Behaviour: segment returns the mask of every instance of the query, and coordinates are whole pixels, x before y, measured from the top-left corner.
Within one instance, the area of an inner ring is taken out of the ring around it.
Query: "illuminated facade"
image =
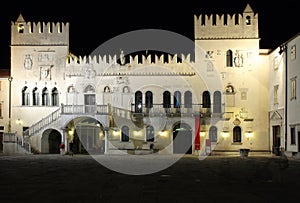
[[[242,148],[250,149],[250,153],[270,153],[272,149],[272,137],[268,128],[271,109],[270,98],[270,77],[270,50],[259,50],[258,16],[248,4],[242,14],[209,16],[205,15],[195,16],[195,56],[193,61],[189,55],[145,55],[141,57],[126,55],[126,62],[122,52],[117,56],[73,56],[69,50],[69,23],[36,23],[26,22],[21,15],[11,26],[11,74],[13,78],[11,92],[11,119],[4,117],[0,120],[5,132],[14,132],[26,143],[30,145],[32,151],[40,153],[59,153],[59,143],[65,143],[67,152],[72,141],[74,153],[94,153],[98,154],[125,153],[142,154],[146,153],[171,154],[181,153],[196,154],[235,154]],[[6,128],[9,122],[12,129]],[[278,83],[282,82],[280,77]]]

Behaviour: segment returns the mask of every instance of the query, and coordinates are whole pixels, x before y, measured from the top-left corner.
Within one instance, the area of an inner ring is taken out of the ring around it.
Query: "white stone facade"
[[[284,67],[276,50],[272,52],[259,49],[258,16],[248,4],[242,14],[230,17],[201,15],[195,18],[195,60],[191,60],[189,55],[179,55],[151,56],[143,56],[140,63],[137,56],[127,56],[128,61],[121,63],[122,55],[86,56],[74,56],[69,51],[69,23],[34,23],[26,22],[21,15],[11,26],[11,74],[13,78],[11,96],[11,130],[26,139],[37,153],[59,153],[59,143],[66,143],[66,151],[70,150],[70,143],[74,143],[75,153],[148,153],[153,146],[158,153],[221,154],[239,153],[239,149],[246,148],[252,153],[269,153],[273,150],[273,126],[284,125]],[[296,116],[291,116],[288,121],[299,130],[299,123]],[[277,103],[274,103],[274,90],[277,86]],[[284,136],[284,128],[281,126],[278,137]],[[281,139],[278,147],[282,146],[285,139]],[[295,64],[298,64],[299,57],[295,57]],[[1,124],[7,122],[7,119],[1,119]],[[295,70],[291,76],[300,74]],[[292,150],[297,150],[292,146],[288,147]],[[272,67],[276,65],[277,71]],[[292,105],[298,105],[295,101]]]

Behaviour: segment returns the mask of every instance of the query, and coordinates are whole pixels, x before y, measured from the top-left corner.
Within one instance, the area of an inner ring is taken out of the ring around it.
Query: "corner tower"
[[[12,86],[12,114],[15,119],[22,116],[27,122],[23,126],[29,126],[37,121],[38,118],[48,115],[55,110],[64,99],[61,93],[64,89],[64,75],[66,63],[66,57],[69,51],[69,23],[56,23],[50,22],[46,23],[42,22],[26,22],[21,14],[20,14],[16,21],[11,23],[11,41],[10,48],[11,56],[10,60],[11,76],[13,77]],[[34,110],[38,116],[34,116],[32,109],[27,107],[35,107]],[[17,130],[20,126],[14,126]]]
[[[194,16],[194,34],[195,40],[208,39],[259,39],[258,24],[258,14],[255,14],[248,3],[242,14],[224,15],[213,14],[209,15],[204,15]]]

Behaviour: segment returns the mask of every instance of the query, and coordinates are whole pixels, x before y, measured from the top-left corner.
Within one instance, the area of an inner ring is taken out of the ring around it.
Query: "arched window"
[[[171,95],[169,91],[164,91],[163,96],[163,108],[170,108],[171,106]]]
[[[174,94],[174,106],[173,104],[174,108],[180,108],[181,104],[181,92],[179,91],[175,91]]]
[[[147,108],[152,108],[153,106],[153,93],[151,91],[147,91],[145,95],[146,98],[145,99],[146,105],[145,103],[146,107]]]
[[[215,126],[211,126],[209,130],[209,138],[211,142],[217,142],[217,137],[218,139],[217,132],[217,127]]]
[[[128,142],[129,140],[129,127],[127,126],[123,126],[121,130],[121,141],[124,142]]]
[[[38,87],[35,87],[32,92],[33,96],[33,101],[32,105],[36,106],[39,105],[39,92],[37,88]]]
[[[225,92],[231,94],[229,93],[234,93],[235,91],[234,87],[233,86],[229,84],[229,85],[226,86]]]
[[[233,65],[233,54],[231,50],[228,50],[226,53],[226,66],[228,67],[232,67]]]
[[[213,113],[221,113],[221,92],[219,91],[215,91],[213,97]]]
[[[246,16],[246,25],[251,25],[251,17],[250,16]]]
[[[56,87],[55,86],[52,90],[51,94],[52,102],[52,106],[59,106],[59,98],[58,91]]]
[[[211,106],[210,96],[210,92],[208,91],[204,91],[202,95],[202,107],[205,108],[210,108]]]
[[[154,141],[154,130],[153,126],[147,126],[146,129],[146,137],[147,141]]]
[[[108,93],[109,91],[110,93],[110,87],[109,86],[105,86],[104,88],[104,92]]]
[[[192,93],[190,91],[186,91],[184,94],[184,107],[187,108],[192,108]]]
[[[123,89],[123,93],[129,93],[130,91],[129,87],[128,86],[124,86]]]
[[[142,113],[142,104],[143,106],[142,99],[142,93],[141,91],[137,91],[135,94],[135,113]]]
[[[45,88],[47,87],[43,88],[42,93],[42,106],[48,106],[49,104],[49,93],[47,88]]]
[[[239,126],[235,126],[233,129],[233,142],[241,142],[241,128]]]
[[[29,91],[27,86],[25,86],[22,90],[22,105],[26,106],[29,105],[30,100]]]
[[[68,93],[74,93],[75,91],[75,89],[73,85],[72,85],[68,87],[67,90]]]

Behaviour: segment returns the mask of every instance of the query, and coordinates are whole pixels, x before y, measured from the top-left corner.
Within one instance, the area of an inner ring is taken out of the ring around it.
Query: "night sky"
[[[0,16],[0,50],[1,48],[0,68],[9,68],[10,64],[10,29],[11,21],[15,21],[21,12],[26,22],[70,22],[70,51],[77,56],[82,56],[90,54],[93,50],[106,41],[121,34],[131,31],[142,29],[161,29],[171,31],[185,36],[193,40],[194,36],[194,15],[215,13],[224,14],[242,13],[248,2],[256,14],[258,12],[259,22],[260,49],[274,49],[295,35],[300,32],[299,19],[299,12],[297,0],[274,1],[275,0],[171,0],[129,1],[92,1],[88,0],[82,1],[73,1],[53,0],[45,1],[29,0],[23,1],[19,0],[2,2]]]

